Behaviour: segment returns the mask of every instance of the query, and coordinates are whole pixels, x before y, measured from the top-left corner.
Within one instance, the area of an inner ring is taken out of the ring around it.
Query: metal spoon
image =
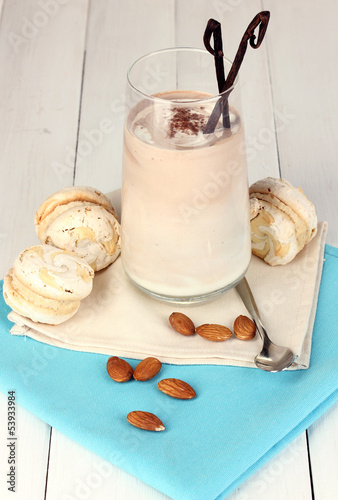
[[[270,340],[261,320],[257,306],[246,278],[244,278],[235,286],[243,302],[255,323],[258,331],[263,341],[263,346],[262,350],[255,358],[255,363],[257,367],[263,370],[271,372],[278,372],[286,369],[295,361],[295,354],[288,348],[276,345]]]

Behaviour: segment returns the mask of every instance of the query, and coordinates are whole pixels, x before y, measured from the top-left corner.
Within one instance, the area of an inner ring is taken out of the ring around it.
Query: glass
[[[142,290],[158,298],[181,303],[195,302],[209,299],[233,287],[244,275],[248,267],[251,255],[248,186],[243,124],[240,117],[239,89],[235,83],[229,97],[229,111],[230,127],[225,128],[221,117],[213,133],[204,134],[203,130],[219,98],[213,58],[206,50],[187,48],[173,48],[152,53],[141,58],[132,65],[128,73],[127,98],[128,111],[124,131],[122,202],[122,260],[127,276]],[[225,73],[229,71],[232,62],[224,58]]]

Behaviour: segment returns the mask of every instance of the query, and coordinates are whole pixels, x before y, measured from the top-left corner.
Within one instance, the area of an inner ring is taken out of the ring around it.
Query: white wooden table
[[[173,46],[202,46],[202,37],[206,21],[212,16],[222,22],[225,54],[232,59],[245,28],[256,13],[263,9],[271,10],[271,20],[266,39],[258,52],[249,49],[241,71],[242,96],[247,140],[250,183],[266,176],[282,176],[303,189],[315,205],[320,219],[329,221],[328,243],[338,245],[337,203],[338,97],[337,86],[338,70],[336,21],[338,14],[338,3],[334,0],[288,0],[283,2],[274,0],[0,0],[0,107],[1,119],[0,148],[1,174],[0,277],[4,276],[17,254],[26,247],[37,242],[33,222],[35,210],[48,195],[68,185],[89,185],[106,192],[118,188],[121,181],[121,146],[126,69],[137,57],[152,50]],[[77,445],[19,406],[16,416],[19,436],[17,494],[7,491],[4,474],[7,469],[5,447],[7,414],[6,397],[0,393],[0,499],[59,500],[84,499],[98,500],[149,499],[158,500],[168,498]],[[338,454],[338,409],[337,404],[282,452],[228,498],[232,500],[333,500],[338,498],[337,458]]]

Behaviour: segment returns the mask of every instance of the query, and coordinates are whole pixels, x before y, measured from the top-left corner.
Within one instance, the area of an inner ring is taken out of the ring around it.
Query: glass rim
[[[152,95],[147,94],[138,89],[131,81],[131,77],[130,76],[133,69],[137,64],[151,56],[164,53],[177,52],[189,51],[198,53],[209,54],[213,58],[212,54],[211,54],[205,49],[198,48],[194,47],[172,47],[156,50],[157,51],[152,51],[140,57],[133,62],[127,71],[127,82],[130,87],[136,92],[145,98],[150,99],[154,101],[158,101],[163,102],[163,101],[170,102],[171,100]],[[220,93],[214,94],[212,96],[199,99],[194,99],[194,102],[204,102],[213,100],[218,99],[231,92],[238,85],[239,76],[237,75],[234,82],[232,86]],[[223,60],[228,63],[231,68],[233,62],[229,59],[223,56]],[[185,101],[187,102],[191,102],[191,101]],[[181,102],[186,102],[184,101],[180,101]]]

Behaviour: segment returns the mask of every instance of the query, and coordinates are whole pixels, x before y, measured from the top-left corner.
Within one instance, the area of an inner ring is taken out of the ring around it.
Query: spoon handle
[[[244,304],[255,323],[261,337],[264,342],[264,347],[271,343],[271,342],[264,327],[254,298],[248,283],[245,277],[236,285],[236,290],[237,290]]]

